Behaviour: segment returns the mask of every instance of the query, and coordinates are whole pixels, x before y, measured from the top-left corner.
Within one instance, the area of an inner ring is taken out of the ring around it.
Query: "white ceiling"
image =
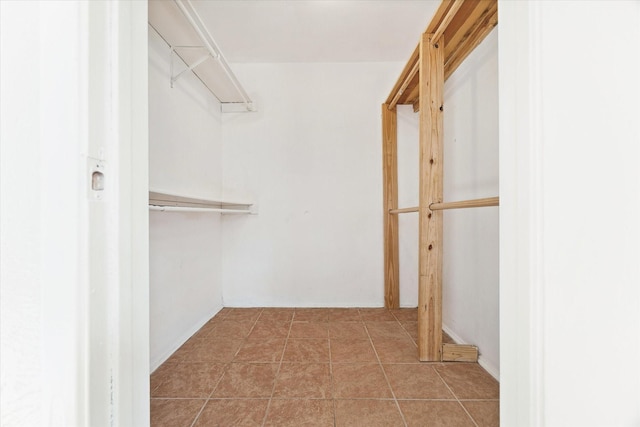
[[[441,0],[192,0],[192,3],[229,62],[302,62],[407,61]]]

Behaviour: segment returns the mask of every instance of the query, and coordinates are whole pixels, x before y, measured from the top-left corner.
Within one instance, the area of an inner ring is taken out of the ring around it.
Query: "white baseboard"
[[[152,373],[174,354],[182,345],[224,307],[220,306],[211,314],[204,317],[194,324],[191,328],[187,330],[173,341],[173,345],[159,355],[150,360],[150,373]]]
[[[478,364],[484,368],[488,373],[498,381],[500,381],[500,375],[499,368],[482,356],[480,353],[478,359]],[[474,344],[472,343],[467,343],[451,329],[447,325],[443,324],[442,329],[453,339],[455,343],[460,344]]]

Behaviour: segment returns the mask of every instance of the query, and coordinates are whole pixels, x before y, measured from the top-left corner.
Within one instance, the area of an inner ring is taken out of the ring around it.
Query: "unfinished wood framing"
[[[476,199],[452,202],[432,203],[429,207],[432,211],[439,210],[458,209],[471,208],[484,207],[499,206],[499,197],[492,197],[488,198]],[[419,207],[408,207],[406,208],[390,209],[389,214],[400,214],[404,213],[417,212],[419,211]]]
[[[385,303],[387,308],[397,308],[399,300],[398,231],[397,213],[419,212],[419,280],[418,313],[418,348],[420,361],[477,361],[477,347],[442,344],[442,249],[443,233],[442,222],[443,210],[498,205],[498,197],[454,202],[443,202],[443,99],[444,83],[464,60],[482,41],[497,24],[497,0],[443,0],[404,68],[383,106],[384,227],[385,255]],[[415,111],[420,113],[420,182],[418,207],[397,208],[397,148],[396,105],[412,105]]]
[[[445,343],[442,347],[442,361],[457,362],[477,362],[478,356],[478,347],[471,345],[465,345]]]
[[[499,206],[499,197],[492,197],[490,198],[486,198],[469,200],[452,202],[432,203],[429,208],[433,211],[439,210],[460,209],[470,208],[485,207]]]
[[[435,202],[441,202],[443,194],[443,115],[440,107],[443,105],[444,69],[444,42],[445,36],[441,36],[437,44],[431,43],[432,34],[424,34],[420,46],[420,121],[419,132],[420,140],[419,231],[418,334],[419,338],[418,347],[420,361],[441,361],[442,329],[442,235],[443,229],[442,212],[431,211],[430,205]]]
[[[384,259],[385,285],[385,307],[392,309],[399,308],[399,254],[398,221],[397,215],[392,215],[391,211],[397,208],[398,202],[397,157],[397,113],[395,109],[390,110],[387,104],[383,104],[382,109],[383,143],[383,187],[384,243],[385,248]]]

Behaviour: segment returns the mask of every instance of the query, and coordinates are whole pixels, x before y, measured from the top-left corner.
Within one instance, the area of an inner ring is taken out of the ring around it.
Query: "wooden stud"
[[[442,244],[443,223],[441,211],[431,211],[428,206],[442,201],[443,187],[443,114],[440,108],[443,104],[444,70],[444,36],[435,44],[431,44],[431,34],[423,34],[420,44],[420,171],[419,198],[419,281],[418,304],[418,338],[419,360],[424,361],[440,361],[442,346]]]
[[[442,345],[442,361],[469,362],[477,362],[478,356],[478,348],[472,345],[450,344],[446,343]]]
[[[383,206],[384,228],[384,261],[385,307],[389,309],[399,309],[399,250],[398,227],[398,217],[389,212],[398,208],[397,147],[397,109],[389,109],[389,104],[382,104],[383,152]]]

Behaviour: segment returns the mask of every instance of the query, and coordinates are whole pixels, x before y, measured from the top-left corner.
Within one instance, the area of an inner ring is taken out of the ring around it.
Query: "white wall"
[[[150,350],[151,370],[155,369],[200,327],[222,307],[221,264],[221,219],[218,213],[178,213],[150,212]],[[169,49],[153,30],[149,28],[149,75],[150,189],[213,199],[222,197],[222,153],[220,107],[218,102],[192,73],[185,73],[171,88],[169,82]]]
[[[640,172],[640,2],[595,1],[587,2],[534,2],[522,4],[506,1],[500,3],[500,35],[501,313],[501,421],[506,425],[589,426],[640,426]]]
[[[80,289],[85,285],[81,260],[82,242],[88,233],[82,210],[87,202],[80,198],[81,167],[78,163],[86,146],[80,131],[82,121],[80,117],[81,94],[86,93],[81,84],[81,69],[66,64],[81,64],[83,59],[78,41],[82,19],[77,2],[70,2],[57,8],[38,2],[0,2],[0,90],[2,94],[0,108],[1,171],[0,186],[0,261],[1,305],[0,312],[1,358],[0,425],[77,425],[83,422],[80,384],[83,379],[81,349],[85,343],[77,326],[86,320],[79,308],[84,303]],[[58,43],[69,46],[47,67],[47,74],[39,71]]]
[[[478,345],[480,354],[479,362],[495,376],[499,377],[499,207],[453,210],[444,212],[443,320],[444,327],[457,341]],[[462,200],[495,196],[499,195],[498,174],[498,63],[497,30],[494,30],[473,52],[448,80],[445,85],[444,102],[445,113],[444,118],[444,200]]]
[[[145,425],[149,422],[147,279],[148,269],[146,192],[147,182],[146,7],[145,3],[85,2],[42,2],[0,2],[0,123],[0,196],[0,281],[1,285],[0,332],[0,424],[9,426],[64,425]],[[105,161],[105,187],[99,200],[90,195],[89,157]]]
[[[300,64],[275,64],[234,64],[234,70],[257,103],[258,113],[225,115],[223,125],[225,187],[243,191],[259,204],[259,215],[247,217],[226,216],[223,220],[223,277],[225,306],[383,306],[381,177],[381,133],[380,108],[403,65],[395,63],[316,63]]]
[[[447,211],[444,216],[443,327],[457,342],[478,345],[480,354],[480,363],[495,376],[499,377],[499,248],[498,207]],[[498,196],[498,65],[497,30],[494,30],[474,51],[446,82],[444,93],[444,201],[451,201]],[[399,207],[418,206],[419,145],[418,124],[419,115],[409,106],[400,106],[398,114],[398,153]],[[400,215],[400,300],[402,306],[417,307],[418,269],[418,215],[415,213]]]

